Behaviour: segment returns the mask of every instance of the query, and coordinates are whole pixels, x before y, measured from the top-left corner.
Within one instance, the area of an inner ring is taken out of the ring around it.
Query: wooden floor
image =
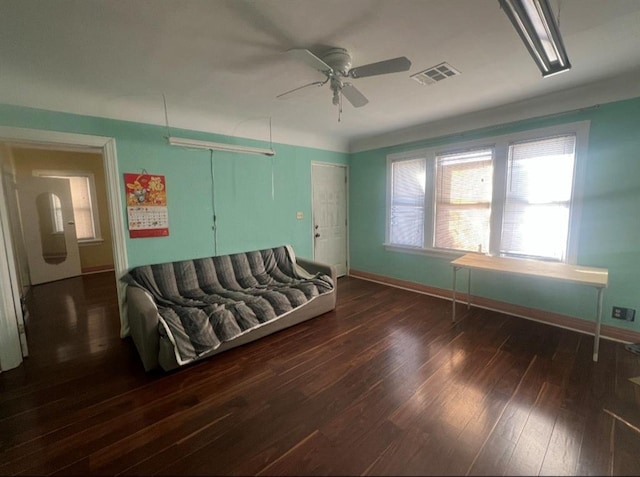
[[[450,302],[355,279],[340,279],[337,310],[262,340],[172,373],[144,373],[131,341],[120,339],[112,274],[106,273],[37,286],[29,300],[31,315],[27,324],[31,356],[20,368],[0,374],[0,474],[214,474],[455,475],[546,474],[639,475],[640,471],[640,387],[627,380],[640,375],[640,359],[616,343],[603,340],[598,364],[591,361],[592,337],[492,312],[472,309],[457,326],[450,323]]]

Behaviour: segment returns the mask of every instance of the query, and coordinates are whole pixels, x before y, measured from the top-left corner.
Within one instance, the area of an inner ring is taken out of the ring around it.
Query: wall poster
[[[130,238],[161,237],[169,235],[165,175],[148,174],[144,170],[143,173],[125,173],[124,178],[126,189],[128,224]]]

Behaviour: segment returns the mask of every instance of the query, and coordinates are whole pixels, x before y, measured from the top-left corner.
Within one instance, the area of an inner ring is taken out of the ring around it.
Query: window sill
[[[104,243],[104,239],[100,238],[94,238],[96,239],[78,240],[78,244],[80,247],[85,246],[100,245]]]
[[[441,258],[449,260],[453,260],[464,255],[469,252],[429,248],[424,248],[407,246],[385,243],[384,246],[387,251],[428,256],[432,257]]]

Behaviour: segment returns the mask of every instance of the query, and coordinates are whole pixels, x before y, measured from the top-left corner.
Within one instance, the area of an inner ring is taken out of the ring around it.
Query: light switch
[[[302,220],[304,216],[302,211],[298,211],[296,214],[296,217],[298,220]]]

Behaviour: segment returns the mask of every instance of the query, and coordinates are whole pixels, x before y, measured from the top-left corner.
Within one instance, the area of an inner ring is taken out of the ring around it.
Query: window
[[[86,240],[90,240],[96,238],[95,229],[95,222],[94,224],[89,178],[85,176],[74,176],[68,178],[70,184],[74,213],[74,217],[77,237],[79,241]]]
[[[387,247],[397,249],[409,247],[431,253],[475,252],[558,261],[574,261],[577,240],[575,232],[580,208],[579,158],[585,154],[589,122],[582,122],[456,145],[450,148],[426,149],[388,156],[389,197]]]
[[[37,176],[64,179],[69,181],[74,214],[74,219],[77,239],[81,243],[85,243],[101,241],[99,222],[95,192],[95,182],[93,173],[72,171],[51,171],[37,170],[32,173]]]
[[[424,220],[426,165],[426,159],[416,159],[396,162],[392,166],[392,180],[390,234],[392,243],[417,247],[421,247],[424,241]]]
[[[436,155],[436,189],[435,212],[435,230],[434,247],[439,248],[480,252],[489,250],[490,213],[491,209],[493,148],[483,148],[476,150],[459,153]]]
[[[513,144],[509,148],[506,200],[503,221],[500,252],[505,255],[540,257],[564,262],[568,235],[575,152],[575,135],[568,135]]]

